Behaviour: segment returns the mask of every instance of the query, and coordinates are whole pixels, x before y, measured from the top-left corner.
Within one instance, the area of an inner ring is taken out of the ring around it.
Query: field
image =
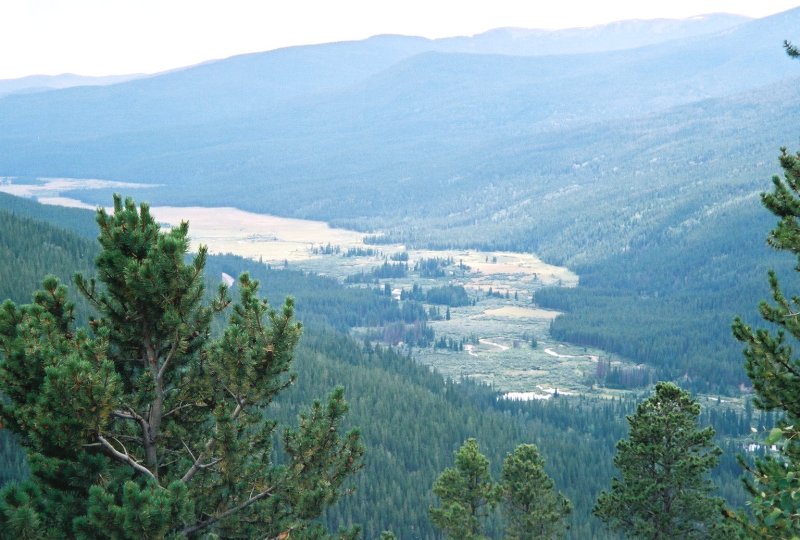
[[[553,341],[549,336],[549,323],[560,313],[538,308],[535,303],[535,290],[545,286],[576,287],[579,278],[566,268],[547,264],[531,254],[469,250],[407,250],[401,245],[366,245],[360,232],[330,228],[326,223],[255,214],[231,208],[197,208],[155,207],[152,212],[162,223],[174,225],[185,219],[189,219],[193,245],[206,244],[212,253],[233,253],[279,266],[284,264],[340,279],[370,270],[401,255],[412,270],[417,262],[434,259],[453,262],[441,277],[424,277],[413,271],[401,278],[372,280],[370,286],[384,286],[387,281],[397,297],[400,290],[411,290],[415,285],[423,289],[445,285],[463,285],[476,304],[450,308],[450,320],[429,321],[438,339],[444,338],[461,344],[460,351],[429,347],[411,349],[412,355],[419,361],[455,378],[466,376],[488,383],[518,399],[545,399],[556,393],[567,394],[594,392],[591,383],[599,357],[610,358],[607,353]],[[346,256],[347,250],[372,250],[370,255]],[[622,363],[622,359],[614,358],[612,363]]]
[[[519,300],[493,297],[480,299],[475,306],[451,309],[451,320],[430,322],[437,335],[459,341],[463,338],[467,340],[463,351],[455,352],[439,349],[421,349],[415,355],[419,361],[434,367],[445,374],[453,377],[468,376],[490,384],[505,392],[524,393],[516,398],[547,398],[557,390],[561,394],[590,392],[591,383],[586,383],[595,372],[598,357],[608,355],[601,351],[587,349],[553,341],[549,336],[549,323],[558,313],[525,306],[531,299]]]
[[[311,248],[318,243],[329,243],[339,245],[345,248],[363,245],[361,233],[333,228],[322,222],[278,217],[242,211],[234,208],[172,207],[154,207],[151,212],[160,222],[174,226],[185,220],[189,221],[193,250],[200,244],[207,245],[211,254],[231,253],[272,263],[307,260],[311,257]]]
[[[404,245],[367,245],[363,233],[330,227],[324,222],[279,217],[248,212],[233,208],[183,207],[153,207],[152,213],[165,226],[175,226],[183,220],[189,220],[192,249],[205,244],[211,253],[232,253],[277,266],[287,265],[342,280],[360,273],[368,273],[385,262],[402,258],[410,270],[406,276],[392,279],[379,279],[355,286],[385,287],[387,282],[395,297],[417,285],[422,291],[445,285],[462,285],[471,298],[470,305],[449,308],[449,319],[429,321],[439,341],[443,338],[456,347],[413,347],[409,351],[418,361],[454,378],[468,377],[488,383],[514,399],[545,399],[557,392],[561,394],[589,393],[606,395],[609,390],[593,388],[592,380],[599,358],[617,365],[627,363],[606,353],[554,341],[549,336],[549,324],[560,313],[539,308],[535,302],[536,290],[546,286],[575,287],[579,277],[566,268],[547,264],[532,254],[470,250],[406,250]],[[45,179],[36,184],[26,185],[4,182],[0,189],[23,195],[38,197],[41,202],[79,207],[88,205],[64,195],[65,190],[108,186],[99,180]],[[417,262],[445,260],[442,275],[425,276],[413,269]],[[437,306],[442,313],[446,306]]]

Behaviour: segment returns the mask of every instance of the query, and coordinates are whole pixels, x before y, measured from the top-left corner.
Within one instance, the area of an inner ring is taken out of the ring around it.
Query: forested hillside
[[[97,236],[97,227],[93,211],[89,210],[49,205],[43,205],[32,200],[0,192],[0,209],[13,214],[56,226],[61,229],[65,229],[91,241],[92,247]]]
[[[537,292],[536,299],[540,305],[568,313],[552,322],[551,333],[558,339],[598,347],[634,358],[655,367],[657,379],[678,380],[688,388],[734,395],[740,386],[749,384],[741,367],[741,346],[730,337],[730,325],[736,315],[750,321],[756,317],[753,307],[769,294],[766,272],[772,268],[782,275],[788,275],[793,266],[766,245],[763,232],[773,225],[772,220],[748,200],[693,226],[691,231],[681,236],[663,235],[642,248],[614,256],[600,263],[580,265],[581,285],[575,289],[553,288]]]
[[[61,228],[18,215],[0,207],[0,258],[4,262],[0,266],[0,297],[11,299],[16,302],[28,302],[32,292],[40,283],[45,274],[54,274],[64,281],[69,281],[73,273],[77,271],[87,272],[91,267],[91,261],[97,250],[93,242],[70,233]]]
[[[442,42],[387,35],[364,41],[295,48],[239,57],[110,87],[81,88],[0,99],[0,174],[27,176],[67,176],[151,182],[160,186],[137,192],[155,204],[216,204],[328,220],[337,225],[382,232],[372,238],[430,247],[457,247],[530,251],[578,270],[586,288],[539,297],[550,306],[570,307],[571,315],[554,323],[555,336],[579,343],[602,346],[671,377],[688,376],[695,388],[706,388],[707,374],[724,372],[715,389],[730,391],[742,381],[738,352],[724,329],[733,314],[747,312],[755,297],[731,293],[735,285],[745,291],[764,291],[760,269],[770,264],[756,230],[757,196],[776,169],[776,149],[795,140],[798,114],[797,66],[784,57],[779,43],[795,35],[800,10],[717,28],[643,47],[632,38],[616,50],[575,51],[566,39],[530,36],[523,56],[489,54],[508,50],[513,33]],[[68,193],[96,204],[109,200],[109,194],[102,190]],[[691,321],[707,321],[713,335],[698,331]],[[732,242],[726,230],[748,235],[748,241]]]
[[[264,284],[264,291],[274,304],[288,294],[296,298],[299,319],[307,323],[297,356],[298,381],[286,397],[275,404],[273,412],[281,421],[290,422],[311,397],[322,397],[332,386],[343,385],[351,408],[347,423],[361,428],[367,448],[366,469],[355,478],[356,493],[328,512],[331,524],[362,523],[366,538],[376,537],[383,529],[393,529],[400,538],[435,538],[426,511],[432,502],[430,488],[437,474],[451,462],[453,452],[468,437],[476,437],[496,468],[506,454],[522,442],[536,442],[558,487],[575,504],[570,538],[601,537],[606,534],[589,512],[597,493],[609,483],[614,443],[625,434],[624,415],[631,412],[636,400],[602,402],[583,398],[562,398],[547,402],[516,403],[498,400],[494,390],[465,381],[449,381],[397,353],[351,340],[345,331],[368,320],[391,319],[400,315],[389,300],[368,289],[347,288],[330,279],[287,270],[269,270],[262,264],[231,256],[209,258],[206,274],[210,285],[216,285],[222,272],[234,275],[247,271]],[[27,238],[39,238],[48,233],[55,249],[73,255],[64,262],[53,261],[49,271],[68,275],[64,263],[86,268],[95,251],[74,234],[28,218],[9,215],[2,231],[24,231]],[[749,433],[751,420],[730,409],[711,407],[704,412],[703,422],[712,422],[724,438]],[[730,452],[716,476],[726,496],[739,503],[743,495],[737,481],[740,471],[733,458],[737,445],[729,443]],[[1,440],[4,479],[15,478],[26,473],[5,432]],[[21,264],[36,256],[23,245],[16,245],[13,258],[3,257],[0,269],[11,261]],[[33,215],[43,209],[31,204],[18,206]],[[82,212],[76,215],[91,220],[92,212]],[[20,297],[29,297],[30,288]]]

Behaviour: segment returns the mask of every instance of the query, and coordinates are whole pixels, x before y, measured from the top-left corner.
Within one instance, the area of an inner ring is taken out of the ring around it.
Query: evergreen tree
[[[524,540],[562,538],[567,527],[565,520],[571,511],[571,504],[565,497],[556,491],[553,481],[544,470],[544,462],[534,444],[522,444],[517,447],[514,452],[506,457],[503,465],[500,488],[501,494],[502,510],[506,520],[506,539],[511,540]]]
[[[721,450],[711,442],[715,431],[710,427],[699,429],[697,423],[701,406],[687,393],[672,383],[658,382],[652,395],[638,406],[635,414],[627,417],[630,428],[629,438],[618,441],[614,463],[621,474],[621,478],[613,478],[611,491],[600,493],[593,512],[613,530],[622,532],[633,538],[657,539],[672,538],[708,538],[714,536],[722,516],[722,500],[709,496],[713,486],[707,475],[718,462]]]
[[[485,538],[483,522],[496,503],[497,497],[497,489],[490,476],[488,459],[479,451],[477,441],[470,437],[455,454],[455,467],[445,469],[433,484],[433,490],[440,500],[440,506],[430,508],[431,521],[451,538],[462,540],[477,540]]]
[[[781,289],[775,272],[769,272],[769,280],[773,304],[763,301],[760,306],[760,313],[764,320],[777,327],[777,332],[761,329],[754,331],[738,317],[733,324],[733,332],[736,338],[745,344],[745,367],[755,392],[754,405],[763,410],[781,412],[782,418],[767,440],[767,444],[778,444],[780,455],[768,455],[755,461],[755,465],[746,467],[751,476],[745,483],[753,498],[751,508],[754,523],[748,523],[739,515],[739,522],[754,535],[764,538],[795,538],[800,536],[800,406],[800,359],[793,355],[792,343],[800,338],[800,300],[797,296],[787,297]],[[791,155],[783,148],[780,160],[785,176],[784,180],[777,176],[773,177],[773,192],[761,194],[764,206],[779,218],[778,225],[769,233],[768,242],[773,248],[790,252],[798,259],[795,270],[800,271],[800,154]]]
[[[284,457],[275,465],[272,444],[277,426],[264,414],[273,397],[294,382],[289,370],[302,327],[293,320],[293,302],[289,298],[281,310],[273,310],[258,294],[258,282],[243,274],[237,286],[241,299],[231,308],[228,325],[219,339],[210,339],[210,319],[232,303],[222,285],[210,306],[203,306],[205,248],[187,264],[188,223],[163,233],[144,203],[137,209],[133,201],[115,196],[113,215],[98,210],[100,253],[96,260],[98,281],[76,276],[76,285],[100,315],[85,329],[73,329],[74,307],[56,278],[48,277],[30,305],[18,306],[7,300],[0,308],[0,384],[6,399],[0,402],[0,421],[18,435],[28,454],[32,478],[25,483],[8,485],[0,494],[0,530],[6,538],[104,538],[265,537],[320,538],[328,535],[312,521],[337,499],[347,478],[360,467],[363,448],[356,430],[340,437],[338,427],[347,408],[340,388],[334,391],[325,405],[318,402],[300,416],[299,426],[282,433]]]

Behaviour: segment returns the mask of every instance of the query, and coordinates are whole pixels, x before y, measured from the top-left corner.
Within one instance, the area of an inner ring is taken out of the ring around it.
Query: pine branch
[[[203,529],[229,516],[234,514],[271,495],[275,489],[274,485],[273,487],[261,492],[238,505],[216,516],[213,516],[181,530],[179,534],[187,536]]]
[[[181,404],[173,408],[166,413],[164,414],[162,418],[165,418],[177,412],[182,409],[195,406],[197,405],[194,403],[181,403]]]
[[[181,442],[188,452],[191,457],[194,463],[195,461],[196,463],[197,459],[193,453],[190,448],[187,444],[182,438],[181,441]]]
[[[124,453],[117,451],[110,442],[101,435],[98,435],[98,440],[101,445],[108,450],[112,457],[121,462],[129,465],[139,472],[148,476],[156,482],[159,482],[153,473],[130,456],[123,446]]]
[[[138,422],[147,433],[149,426],[147,420],[140,415],[131,407],[127,406],[127,412],[116,410],[112,412],[112,415],[118,418],[125,419],[134,420]]]
[[[178,348],[179,339],[177,335],[173,342],[169,352],[166,357],[164,361],[158,371],[156,376],[159,381],[163,380],[163,376],[167,368],[175,354]]]
[[[197,457],[192,465],[183,476],[180,480],[184,483],[188,483],[195,475],[200,470],[209,467],[219,462],[219,460],[213,461],[213,463],[203,465],[202,461],[205,457],[207,453],[211,451],[215,445],[216,440],[212,437],[207,442],[204,449]],[[232,421],[236,419],[243,409],[244,401],[240,401],[231,416]]]

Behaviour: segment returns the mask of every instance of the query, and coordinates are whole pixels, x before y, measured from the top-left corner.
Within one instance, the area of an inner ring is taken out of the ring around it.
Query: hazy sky
[[[119,74],[141,72],[150,73],[241,53],[268,50],[291,45],[358,39],[381,33],[394,33],[435,37],[475,34],[493,28],[507,26],[551,29],[593,25],[631,18],[679,18],[715,12],[726,12],[761,17],[800,5],[798,0],[366,0],[0,0],[0,80],[34,74],[56,74],[69,72],[87,75]]]

